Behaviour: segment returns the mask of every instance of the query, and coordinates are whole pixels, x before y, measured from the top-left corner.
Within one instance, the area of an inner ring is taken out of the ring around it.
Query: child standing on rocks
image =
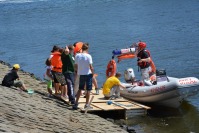
[[[21,90],[26,91],[27,91],[27,90],[24,84],[20,79],[19,81],[19,77],[17,73],[20,68],[20,65],[18,64],[14,64],[12,70],[9,71],[4,77],[2,83],[3,86],[9,87],[13,86],[15,87],[19,87]]]
[[[49,58],[48,57],[45,63],[46,65],[46,71],[44,75],[44,80],[46,81],[47,85],[47,90],[49,94],[49,97],[52,96],[52,84],[53,78],[51,72],[52,66],[51,68],[51,63]]]

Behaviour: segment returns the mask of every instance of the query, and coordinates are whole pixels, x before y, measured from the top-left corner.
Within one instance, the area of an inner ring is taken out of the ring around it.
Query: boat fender
[[[119,50],[117,49],[112,51],[113,56],[114,55],[118,55],[130,53],[135,53],[136,51],[136,49],[134,48],[128,48]]]
[[[123,54],[128,53],[135,53],[136,49],[135,51],[135,48],[128,48],[126,49],[121,49],[121,53]]]
[[[116,74],[116,70],[117,68],[116,63],[114,59],[111,59],[108,64],[107,67],[106,72],[106,76],[107,78],[115,75]]]

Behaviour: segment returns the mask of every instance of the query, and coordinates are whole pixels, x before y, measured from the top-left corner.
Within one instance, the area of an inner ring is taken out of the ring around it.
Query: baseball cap
[[[82,49],[83,43],[84,42],[77,42],[75,45],[74,51],[74,55],[76,55],[76,53],[77,53]]]

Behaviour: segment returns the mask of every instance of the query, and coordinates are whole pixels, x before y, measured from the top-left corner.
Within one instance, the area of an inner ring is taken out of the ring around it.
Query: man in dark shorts
[[[82,47],[82,53],[77,54],[75,57],[75,65],[77,72],[78,75],[80,75],[79,88],[78,92],[77,93],[76,102],[74,106],[73,105],[73,109],[78,109],[78,103],[81,93],[82,89],[83,91],[86,84],[86,103],[84,107],[84,108],[91,109],[90,105],[89,104],[88,105],[90,96],[90,92],[92,89],[92,79],[94,72],[93,66],[92,65],[93,63],[91,55],[89,54],[88,53],[89,46],[88,43],[84,43]]]

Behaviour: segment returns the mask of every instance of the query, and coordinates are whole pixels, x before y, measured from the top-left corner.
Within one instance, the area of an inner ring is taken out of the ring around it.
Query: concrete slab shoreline
[[[0,85],[0,132],[19,133],[53,133],[57,132],[61,133],[68,132],[74,133],[79,132],[91,133],[96,132],[102,133],[106,132],[125,133],[128,132],[123,129],[118,125],[106,120],[107,119],[102,118],[97,115],[89,114],[90,113],[85,114],[78,111],[72,110],[72,107],[64,103],[63,101],[45,96],[46,90],[46,85],[41,83],[41,81],[37,80],[29,73],[20,71],[19,75],[24,82],[28,88],[35,90],[35,94],[29,94],[25,92],[22,92],[15,88],[8,88]],[[7,63],[0,61],[0,82],[5,74],[11,69]]]

